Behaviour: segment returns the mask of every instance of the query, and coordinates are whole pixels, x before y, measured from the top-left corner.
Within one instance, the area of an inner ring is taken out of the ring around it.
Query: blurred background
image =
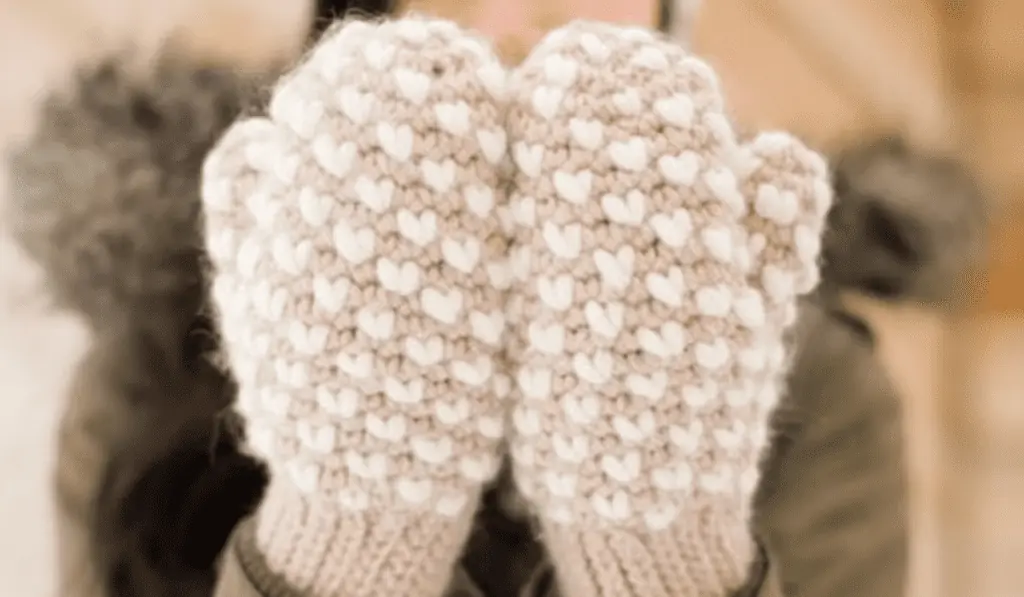
[[[692,23],[692,0],[661,7],[654,0],[501,2],[488,10],[486,0],[417,0],[416,7],[476,24],[496,36],[511,61],[522,54],[539,31],[576,16],[654,24],[663,19],[668,30],[687,39],[719,71],[736,119],[745,128],[787,128],[823,149],[882,132],[900,132],[918,147],[962,157],[980,177],[994,205],[991,256],[972,282],[977,299],[966,312],[949,313],[908,306],[886,306],[872,312],[882,335],[892,333],[895,349],[886,354],[888,368],[906,390],[907,434],[911,463],[915,564],[912,597],[1020,596],[1024,588],[1024,434],[1024,3],[1001,0],[709,0]],[[167,36],[176,36],[185,50],[210,61],[252,67],[292,57],[303,44],[314,7],[299,0],[0,0],[0,146],[11,142],[31,128],[33,108],[46,90],[61,82],[73,66],[129,42],[143,55]],[[61,405],[56,397],[83,343],[74,322],[50,319],[32,329],[36,343],[0,343],[0,378],[5,380],[8,420],[0,436],[0,473],[26,482],[0,484],[0,535],[20,536],[16,549],[0,540],[0,580],[25,575],[27,570],[44,570],[49,552],[44,492],[51,453],[52,423]],[[32,268],[0,240],[0,267],[13,286],[0,290],[0,338],[18,336],[41,311],[32,301]],[[37,589],[3,593],[36,596]]]
[[[917,397],[903,396],[911,464],[911,517],[920,523],[911,540],[916,561],[911,582],[913,596],[1019,596],[1024,582],[1024,515],[1018,505],[1024,502],[1024,126],[1024,4],[992,0],[966,2],[951,0],[835,0],[717,0],[705,3],[697,23],[695,45],[719,70],[739,120],[754,127],[784,127],[823,147],[882,131],[900,131],[918,146],[963,157],[981,179],[994,206],[992,241],[987,267],[974,280],[976,301],[966,314],[879,312],[879,325],[901,335],[897,350],[887,354],[889,372],[922,390]]]

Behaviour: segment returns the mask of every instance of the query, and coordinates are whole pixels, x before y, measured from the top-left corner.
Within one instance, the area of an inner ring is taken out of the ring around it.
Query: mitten
[[[496,355],[504,340],[503,289],[507,287],[506,246],[496,213],[502,198],[498,170],[506,154],[501,102],[505,73],[489,47],[447,22],[413,18],[385,23],[345,22],[328,32],[306,60],[279,83],[269,107],[269,117],[240,121],[229,130],[205,163],[203,186],[207,239],[213,270],[213,289],[227,361],[239,384],[238,408],[246,420],[251,447],[269,463],[273,481],[252,525],[240,531],[233,556],[262,595],[429,597],[441,594],[469,531],[481,487],[497,473],[507,379],[499,375]]]
[[[516,379],[510,443],[517,485],[536,511],[562,593],[570,597],[723,597],[741,586],[756,550],[748,529],[751,496],[758,479],[758,463],[786,364],[782,333],[794,317],[796,297],[814,287],[820,233],[830,201],[824,161],[785,134],[767,134],[741,144],[726,117],[715,73],[704,63],[648,31],[577,22],[550,34],[530,55],[511,82],[508,133],[516,168],[509,205],[516,222],[510,260],[514,281],[508,307],[511,336],[508,350]]]

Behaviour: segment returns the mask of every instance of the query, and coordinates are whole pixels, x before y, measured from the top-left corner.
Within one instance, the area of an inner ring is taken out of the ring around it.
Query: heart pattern
[[[446,23],[413,18],[390,23],[350,23],[333,31],[276,91],[267,117],[233,126],[207,163],[203,182],[215,300],[229,357],[239,380],[242,412],[255,421],[253,446],[302,493],[330,496],[349,511],[412,509],[450,518],[469,515],[476,491],[496,475],[505,439],[522,489],[549,523],[668,529],[695,504],[746,505],[757,478],[758,458],[786,362],[781,333],[794,319],[796,297],[814,288],[823,219],[831,201],[823,160],[789,136],[771,133],[741,144],[728,121],[714,74],[705,64],[645,31],[582,22],[570,25],[543,41],[510,81],[486,45]]]
[[[205,207],[218,316],[242,395],[254,397],[238,403],[243,415],[262,422],[254,447],[304,493],[333,495],[342,507],[354,510],[428,509],[443,517],[464,516],[478,487],[494,475],[504,423],[501,395],[510,385],[497,367],[506,327],[503,296],[510,279],[502,231],[500,171],[509,152],[498,103],[504,90],[504,70],[486,46],[456,28],[425,19],[409,19],[396,23],[348,23],[325,37],[309,59],[286,78],[270,101],[269,117],[245,120],[232,127],[209,157],[204,171]],[[302,414],[314,410],[322,415],[315,420]]]
[[[785,369],[785,358],[767,358],[783,332],[783,311],[812,287],[826,200],[818,195],[827,176],[822,164],[792,138],[769,135],[741,144],[725,115],[714,73],[683,49],[654,38],[649,32],[592,23],[575,23],[546,38],[517,70],[507,128],[517,171],[511,189],[514,282],[510,288],[510,354],[516,381],[510,432],[511,456],[519,485],[545,518],[555,524],[644,526],[661,531],[703,499],[738,505],[747,503],[771,402],[765,395]]]

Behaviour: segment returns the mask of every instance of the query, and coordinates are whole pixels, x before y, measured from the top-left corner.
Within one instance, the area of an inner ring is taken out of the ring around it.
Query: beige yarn
[[[270,117],[244,120],[230,129],[206,162],[203,185],[209,251],[214,271],[213,291],[229,362],[239,384],[239,410],[246,416],[251,447],[269,462],[275,480],[258,515],[253,535],[240,534],[237,556],[264,595],[428,597],[440,595],[469,530],[479,493],[498,470],[509,381],[497,367],[504,329],[503,294],[508,284],[505,237],[495,208],[503,201],[498,173],[506,155],[502,102],[506,75],[489,46],[445,21],[410,18],[386,23],[346,22],[329,33],[303,64],[281,82],[270,105]]]
[[[490,47],[448,22],[413,17],[386,23],[345,22],[332,31],[276,90],[268,118],[246,119],[230,129],[206,163],[203,192],[217,312],[253,448],[270,462],[274,480],[255,520],[237,534],[218,596],[436,597],[442,594],[470,527],[481,487],[493,478],[508,441],[517,484],[541,519],[542,532],[565,597],[724,597],[743,584],[753,551],[747,520],[769,418],[787,365],[782,335],[795,316],[795,299],[816,285],[820,232],[831,200],[824,161],[787,134],[768,133],[741,144],[728,121],[714,72],[683,49],[641,29],[578,22],[551,33],[518,70],[510,86]]]
[[[772,133],[740,145],[725,113],[715,74],[706,64],[648,31],[576,22],[547,36],[515,74],[507,127],[516,168],[510,201],[515,223],[509,320],[515,333],[509,347],[516,380],[511,447],[517,484],[538,511],[563,594],[569,597],[723,597],[743,583],[753,552],[747,519],[770,414],[786,364],[781,334],[795,312],[795,298],[815,286],[819,235],[831,200],[824,161],[787,135]]]

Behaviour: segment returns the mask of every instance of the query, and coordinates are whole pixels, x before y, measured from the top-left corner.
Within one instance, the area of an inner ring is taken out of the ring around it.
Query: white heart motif
[[[489,130],[485,129],[480,129],[476,134],[478,143],[485,158],[491,165],[498,165],[504,157],[507,149],[507,136],[504,130],[500,129]]]
[[[341,353],[336,358],[336,364],[341,372],[353,379],[368,379],[372,374],[374,366],[374,360],[372,354],[368,353],[352,354]]]
[[[764,183],[758,186],[754,207],[757,214],[775,224],[782,226],[790,226],[795,222],[800,210],[799,200],[794,192],[788,190],[782,191],[776,186]]]
[[[406,209],[401,209],[396,216],[396,224],[401,235],[418,246],[423,247],[429,244],[436,238],[438,230],[437,215],[432,211],[425,211],[417,215]]]
[[[599,516],[613,522],[620,522],[628,519],[632,512],[628,496],[623,490],[617,490],[609,496],[598,494],[593,495],[591,499],[591,505]]]
[[[377,276],[382,288],[402,296],[407,296],[418,290],[420,282],[420,269],[414,261],[408,261],[398,264],[388,258],[380,258],[377,262]]]
[[[654,102],[654,111],[667,123],[682,128],[687,128],[692,126],[695,113],[695,107],[692,99],[689,95],[680,93],[667,98],[663,98]]]
[[[540,175],[544,152],[544,145],[530,145],[524,142],[518,142],[513,147],[513,158],[520,173],[525,175],[530,178],[535,178]]]
[[[701,239],[708,252],[713,258],[722,263],[728,264],[733,262],[734,254],[733,235],[731,230],[725,226],[708,226],[701,231]]]
[[[328,328],[321,325],[311,325],[307,326],[300,321],[293,321],[289,324],[288,331],[289,340],[293,348],[299,353],[311,355],[320,353],[325,349],[329,333]]]
[[[353,188],[359,200],[368,208],[372,211],[378,214],[385,212],[390,208],[395,188],[394,182],[388,179],[382,179],[379,181],[375,181],[367,177],[360,177],[355,183]]]
[[[318,228],[324,225],[328,220],[333,203],[330,197],[316,193],[312,188],[307,186],[300,189],[298,200],[300,213],[304,221],[314,228]]]
[[[709,343],[697,343],[695,350],[695,357],[697,364],[709,370],[715,371],[721,369],[728,361],[730,357],[730,351],[728,346],[723,339],[718,338]]]
[[[296,430],[296,434],[301,444],[305,447],[319,454],[328,454],[332,452],[336,444],[337,435],[337,431],[335,427],[331,425],[314,425],[305,421],[297,423]]]
[[[494,191],[490,186],[474,185],[466,188],[463,194],[467,207],[476,217],[485,218],[491,214],[495,204]]]
[[[397,404],[407,405],[418,404],[423,401],[425,390],[425,384],[423,380],[417,379],[404,383],[397,379],[389,377],[384,380],[384,393],[389,400]]]
[[[374,97],[369,94],[363,94],[354,87],[346,86],[339,90],[336,95],[337,102],[343,114],[352,122],[357,125],[364,124],[368,120],[374,101]]]
[[[685,282],[682,270],[678,267],[673,267],[665,274],[654,272],[648,274],[645,281],[648,290],[653,298],[668,306],[676,308],[682,306],[685,289]]]
[[[624,484],[628,484],[635,480],[640,475],[641,461],[640,453],[635,452],[631,452],[619,457],[608,454],[604,455],[601,460],[601,466],[607,476],[618,483]]]
[[[456,380],[465,385],[471,387],[481,387],[487,384],[490,380],[493,373],[493,363],[489,357],[485,356],[479,356],[470,361],[461,360],[453,362],[451,368],[452,375]]]
[[[647,167],[648,161],[648,153],[644,139],[638,137],[634,137],[624,142],[614,142],[609,145],[608,151],[613,163],[620,169],[632,172],[638,172],[643,170]]]
[[[359,265],[373,256],[375,249],[376,236],[372,228],[363,228],[355,231],[345,222],[340,222],[334,226],[333,237],[335,247],[339,254],[353,265]]]
[[[611,303],[604,305],[596,301],[588,301],[584,308],[584,314],[589,326],[594,333],[609,339],[615,339],[621,331],[624,322],[625,308],[621,303]]]
[[[438,421],[444,425],[451,426],[455,426],[461,424],[469,417],[470,413],[469,403],[464,399],[460,399],[456,402],[451,404],[443,401],[437,403],[435,407],[434,414]]]
[[[595,250],[594,259],[595,265],[601,277],[603,286],[616,291],[621,291],[627,288],[632,280],[636,255],[634,249],[628,245],[620,248],[614,255],[602,249]]]
[[[364,45],[363,55],[368,65],[377,70],[383,70],[390,66],[395,53],[395,46],[387,45],[378,40],[371,40]]]
[[[669,62],[663,51],[652,45],[647,45],[638,50],[631,60],[632,64],[649,70],[658,71],[664,70],[668,68]]]
[[[452,440],[448,436],[444,436],[433,440],[421,437],[413,437],[411,441],[412,450],[416,457],[429,464],[441,464],[445,462],[452,456],[453,450]]]
[[[588,170],[584,170],[574,173],[559,170],[554,173],[553,178],[553,182],[556,192],[560,198],[570,203],[577,205],[583,205],[589,198],[593,180],[593,174]]]
[[[582,397],[570,396],[566,396],[563,401],[563,409],[568,419],[580,425],[589,425],[599,417],[601,413],[601,401],[596,397],[591,395]]]
[[[664,396],[668,386],[668,377],[665,372],[660,371],[648,376],[637,374],[631,374],[627,377],[626,384],[632,394],[639,397],[646,399],[652,402],[659,402]]]
[[[482,342],[491,346],[499,346],[505,327],[505,319],[504,314],[500,311],[494,311],[489,314],[478,311],[473,311],[470,315],[469,319],[473,336]]]
[[[506,93],[507,87],[507,72],[498,61],[493,61],[483,65],[477,69],[476,74],[486,91],[495,99],[503,99]]]
[[[703,424],[699,421],[692,421],[688,426],[684,427],[678,425],[674,425],[669,428],[669,433],[670,441],[679,448],[688,454],[693,454],[699,449],[701,440],[703,436]]]
[[[421,292],[420,299],[421,307],[425,313],[439,322],[450,325],[456,323],[463,306],[463,294],[454,288],[446,292],[429,287]]]
[[[695,153],[691,151],[685,151],[677,156],[667,155],[660,157],[658,161],[659,170],[668,182],[678,185],[685,186],[691,186],[695,183],[700,164],[700,157]]]
[[[560,87],[570,87],[575,81],[578,74],[578,64],[574,61],[567,58],[560,54],[552,54],[545,59],[544,66],[545,77],[548,83]]]
[[[434,109],[438,122],[440,128],[449,134],[456,136],[464,136],[470,131],[470,112],[469,107],[463,100],[455,103],[444,103],[436,105]]]
[[[557,257],[564,259],[574,259],[579,256],[582,245],[582,227],[578,224],[572,224],[561,227],[548,220],[543,226],[542,235],[551,253]]]
[[[645,213],[645,197],[643,193],[634,189],[627,193],[625,198],[610,194],[602,197],[602,208],[609,221],[623,225],[634,226],[642,224]]]
[[[686,334],[682,325],[676,322],[666,322],[657,330],[642,328],[637,331],[637,341],[641,348],[648,353],[666,360],[681,356],[686,346]]]
[[[574,280],[572,276],[565,274],[554,278],[540,277],[537,281],[537,289],[538,295],[543,303],[549,308],[557,312],[565,311],[571,307],[574,299]]]
[[[729,287],[722,285],[699,288],[695,293],[695,303],[700,314],[709,317],[715,317],[719,318],[727,316],[732,311],[732,294]]]
[[[629,88],[612,96],[612,102],[623,114],[628,116],[639,114],[643,108],[642,100],[638,90]]]
[[[283,271],[296,275],[300,273],[306,269],[312,256],[312,246],[311,241],[305,240],[296,245],[291,239],[285,236],[280,236],[274,239],[272,249],[272,253],[277,264]]]
[[[369,413],[366,418],[366,429],[369,434],[384,441],[391,442],[399,442],[405,437],[407,426],[405,418],[400,415],[393,415],[387,418],[383,418],[374,413]]]
[[[429,367],[440,363],[444,356],[444,343],[442,337],[434,335],[422,340],[416,337],[408,337],[405,342],[405,354],[413,362],[422,367]]]
[[[339,178],[343,178],[351,171],[357,152],[355,142],[346,142],[339,144],[335,144],[331,136],[327,134],[322,134],[317,136],[312,145],[313,155],[318,164],[327,172]]]
[[[428,479],[415,480],[402,478],[397,480],[395,485],[398,495],[406,502],[412,505],[420,505],[425,503],[430,499],[433,494],[433,483]]]
[[[365,456],[353,451],[348,451],[345,456],[345,463],[351,473],[355,476],[361,478],[374,480],[383,478],[387,476],[388,462],[387,458],[384,454],[378,453],[370,454]]]
[[[600,62],[605,60],[610,56],[611,50],[595,35],[591,33],[585,33],[579,37],[579,44],[589,56],[596,61]]]
[[[442,255],[446,263],[457,270],[465,274],[471,274],[478,264],[481,254],[481,244],[475,238],[469,238],[461,243],[453,239],[447,238],[441,243]]]
[[[377,312],[372,308],[365,307],[357,313],[357,324],[360,330],[368,337],[377,341],[385,341],[391,338],[394,329],[395,315],[393,311],[388,310]]]
[[[312,138],[325,111],[323,105],[317,101],[309,101],[304,98],[301,89],[297,89],[292,85],[287,85],[274,94],[269,107],[269,114],[274,121],[284,124],[303,140],[308,140]]]
[[[516,373],[516,383],[525,398],[539,400],[543,400],[549,397],[551,392],[552,376],[551,371],[546,369],[523,367]]]
[[[645,410],[633,421],[621,415],[617,415],[612,421],[612,427],[623,442],[631,444],[640,444],[652,434],[656,428],[655,417],[651,411]]]
[[[358,392],[350,388],[346,388],[336,393],[331,392],[322,387],[318,387],[316,393],[316,400],[319,407],[324,409],[325,413],[345,419],[353,418],[358,412],[361,398]]]
[[[676,209],[671,215],[659,213],[650,219],[650,224],[660,241],[672,248],[676,249],[684,247],[688,241],[693,229],[692,220],[689,213],[684,209]]]
[[[403,124],[396,127],[387,122],[380,122],[377,127],[377,133],[378,141],[382,150],[390,157],[400,162],[404,162],[408,160],[412,152],[413,134],[412,128],[407,124]]]
[[[332,282],[321,276],[317,275],[313,281],[313,290],[314,304],[327,313],[331,314],[335,314],[339,313],[346,303],[350,287],[350,283],[347,279],[341,278],[336,278]]]
[[[573,139],[581,148],[592,151],[597,149],[603,144],[603,126],[600,121],[592,120],[585,120],[577,118],[571,118],[569,125],[571,134]]]
[[[600,350],[591,355],[577,353],[573,359],[573,368],[576,374],[581,380],[596,386],[605,384],[612,378],[614,366],[614,360],[610,353],[604,350]]]
[[[555,454],[562,460],[568,462],[577,464],[585,460],[589,452],[589,443],[586,436],[582,435],[575,435],[569,438],[564,435],[555,433],[552,437],[552,448]]]
[[[560,89],[544,86],[539,86],[534,89],[531,98],[533,107],[537,114],[548,120],[552,119],[557,113],[564,97],[564,92]]]
[[[450,159],[446,159],[439,163],[425,158],[421,163],[421,171],[424,181],[428,187],[437,193],[446,193],[452,188],[455,182],[456,166],[454,161]]]

